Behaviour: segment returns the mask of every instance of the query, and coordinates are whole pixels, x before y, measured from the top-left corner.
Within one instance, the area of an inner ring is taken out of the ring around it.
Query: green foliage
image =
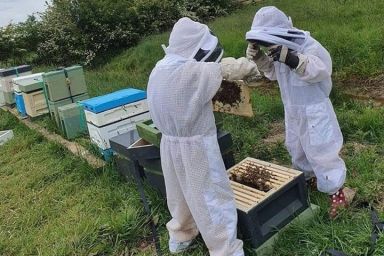
[[[41,36],[39,24],[35,16],[29,16],[26,21],[15,25],[11,24],[3,28],[0,28],[0,60],[4,65],[8,66],[31,61],[35,56],[34,52],[38,44],[41,40]]]
[[[85,46],[85,38],[81,30],[78,28],[71,11],[70,0],[55,0],[42,15],[41,27],[40,27],[43,39],[39,44],[37,50],[39,58],[39,61],[46,63],[52,64],[52,63],[65,65],[74,61],[86,58],[87,54],[92,55],[87,50]]]
[[[234,1],[228,0],[212,0],[214,1],[206,0],[197,0],[193,1],[185,1],[185,11],[183,16],[188,16],[193,17],[198,20],[208,20],[218,16],[223,16],[221,15],[227,14],[227,10],[232,8],[234,5]]]
[[[182,16],[188,16],[200,20],[206,20],[226,13],[232,6],[232,0],[203,1],[169,0],[73,0],[54,0],[41,15],[41,21],[29,20],[24,24],[8,26],[0,36],[0,52],[12,53],[4,59],[13,57],[15,63],[20,63],[17,53],[24,55],[28,52],[36,52],[35,61],[41,64],[56,65],[69,65],[76,62],[86,64],[95,63],[109,53],[113,53],[122,49],[136,45],[139,40],[145,36],[163,31],[169,28]],[[29,37],[18,37],[19,33],[28,33]],[[26,42],[28,47],[20,49]]]

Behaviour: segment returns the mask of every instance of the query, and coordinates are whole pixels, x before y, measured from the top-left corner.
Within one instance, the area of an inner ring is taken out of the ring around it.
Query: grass
[[[0,130],[12,128],[15,134],[15,139],[0,148],[0,196],[1,200],[0,209],[0,255],[87,255],[95,252],[108,254],[117,253],[124,246],[134,247],[146,231],[142,209],[133,205],[139,206],[140,202],[132,184],[128,185],[121,181],[117,174],[109,167],[103,170],[94,170],[83,161],[69,153],[59,145],[44,140],[41,136],[21,125],[11,114],[0,111]]]
[[[134,182],[125,183],[117,174],[113,164],[102,170],[94,170],[80,159],[72,155],[60,146],[47,141],[21,124],[10,114],[0,111],[0,129],[14,129],[16,138],[0,148],[0,255],[153,255],[153,251],[141,250],[140,246],[150,234]],[[346,98],[336,89],[332,97],[345,140],[342,155],[348,167],[347,185],[358,189],[356,203],[336,221],[329,221],[327,217],[327,197],[319,193],[311,193],[311,202],[321,205],[321,211],[311,223],[294,226],[285,231],[278,241],[273,255],[318,255],[326,248],[342,249],[350,255],[364,255],[367,251],[371,227],[368,212],[357,207],[359,201],[373,201],[384,218],[384,109],[357,103]],[[330,51],[333,58],[336,83],[345,77],[357,75],[364,78],[381,72],[384,62],[383,48],[384,40],[382,13],[384,2],[379,0],[352,0],[348,1],[336,0],[272,0],[264,1],[262,5],[276,5],[289,14],[297,27],[308,30]],[[273,126],[283,124],[283,107],[276,86],[271,89],[255,89],[252,95],[255,117],[250,119],[226,115],[219,115],[224,122],[224,128],[232,133],[234,139],[236,160],[249,156],[290,166],[290,159],[282,140],[265,140],[276,135]],[[130,86],[144,89],[152,68],[163,55],[160,45],[166,44],[169,33],[147,37],[136,47],[127,50],[104,65],[86,72],[86,79],[91,96],[99,95]],[[241,8],[229,16],[216,19],[210,25],[221,41],[228,56],[243,57],[246,46],[244,35],[250,26],[254,14],[261,4]],[[159,222],[163,252],[167,252],[167,233],[164,224],[170,219],[165,204],[152,189],[147,188],[154,213]],[[46,117],[34,120],[52,131],[57,132],[51,120]],[[207,255],[202,240],[196,250],[185,255]],[[384,255],[384,239],[380,238],[375,255]],[[88,138],[80,138],[79,143],[89,146]],[[247,255],[253,255],[247,245]],[[39,67],[43,72],[47,67]]]

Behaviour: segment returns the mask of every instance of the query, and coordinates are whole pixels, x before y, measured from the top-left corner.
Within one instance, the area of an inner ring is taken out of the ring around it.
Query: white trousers
[[[285,107],[285,114],[286,138],[285,144],[292,158],[293,166],[305,173],[307,177],[316,176],[318,190],[325,193],[332,194],[336,193],[344,184],[346,176],[346,167],[344,161],[340,158],[339,153],[343,144],[343,139],[338,122],[331,103],[328,98],[321,103],[305,106]]]
[[[183,242],[195,238],[200,232],[207,246],[211,256],[243,256],[243,242],[237,239],[237,215],[234,197],[220,152],[216,134],[211,136],[179,137],[174,137],[163,135],[161,142],[161,160],[166,186],[168,207],[173,219],[167,223],[167,227],[170,237],[173,241]]]

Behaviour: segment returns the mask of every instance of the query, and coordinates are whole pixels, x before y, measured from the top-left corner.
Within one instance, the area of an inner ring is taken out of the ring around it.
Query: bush
[[[78,26],[72,12],[72,1],[68,0],[54,0],[51,6],[45,11],[41,17],[42,19],[40,28],[41,30],[42,40],[38,46],[37,51],[39,58],[39,62],[47,64],[55,64],[66,65],[74,61],[82,60],[87,61],[87,54],[91,55],[86,47],[85,42],[87,41],[84,34]]]
[[[212,1],[204,0],[191,1],[183,0],[53,0],[41,17],[41,21],[32,18],[25,23],[16,26],[11,24],[0,35],[0,52],[12,53],[14,55],[0,56],[1,59],[13,58],[17,63],[15,49],[21,49],[17,52],[24,54],[28,52],[37,52],[36,62],[51,65],[68,65],[75,62],[87,65],[94,63],[97,58],[99,59],[107,53],[133,46],[144,36],[163,31],[169,28],[182,16],[188,16],[197,20],[204,21],[220,15],[226,14],[229,9],[233,7],[232,0],[216,0]]]
[[[41,36],[39,26],[40,25],[35,16],[29,16],[26,21],[15,25],[11,24],[3,28],[0,28],[0,60],[2,64],[7,66],[11,65],[15,65],[20,63],[32,61],[35,56],[34,53],[36,50],[38,44],[41,40]]]
[[[197,0],[193,1],[186,1],[185,4],[185,8],[186,12],[184,16],[190,16],[198,20],[203,21],[211,19],[215,17],[227,14],[228,10],[234,7],[234,1],[228,0]]]

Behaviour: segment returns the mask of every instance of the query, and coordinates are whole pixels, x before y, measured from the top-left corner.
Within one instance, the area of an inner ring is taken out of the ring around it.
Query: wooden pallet
[[[262,168],[272,174],[272,178],[269,185],[273,188],[267,192],[262,191],[239,183],[235,181],[231,181],[231,186],[235,195],[236,204],[239,209],[245,212],[249,211],[257,205],[282,188],[295,178],[302,174],[302,173],[296,170],[288,168],[256,159],[252,158],[246,158],[241,162],[234,166],[228,170],[228,174],[239,173],[244,173],[247,167],[249,166]]]

